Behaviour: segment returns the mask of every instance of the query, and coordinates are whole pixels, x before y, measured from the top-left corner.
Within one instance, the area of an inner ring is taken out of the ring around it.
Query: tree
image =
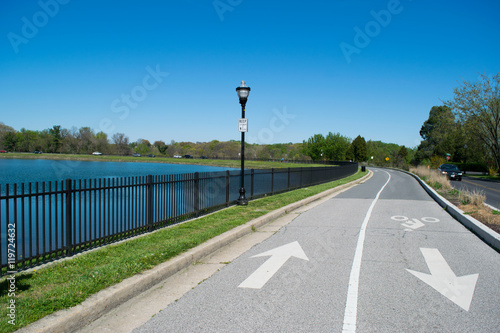
[[[167,146],[164,141],[158,140],[153,143],[153,144],[158,150],[162,155],[165,155],[168,148],[168,144]]]
[[[367,148],[366,142],[364,138],[359,135],[358,135],[351,144],[350,150],[351,156],[354,161],[361,162],[365,161],[368,159]]]
[[[27,130],[23,127],[17,134],[18,147],[18,151],[24,152],[28,152],[36,150],[36,144],[38,140],[38,133],[35,131]]]
[[[50,146],[48,150],[50,152],[60,152],[59,150],[62,144],[61,126],[59,125],[54,125],[52,129],[49,129],[49,133],[52,137]]]
[[[325,139],[323,135],[321,134],[315,134],[315,135],[309,138],[307,142],[306,141],[302,142],[304,143],[304,154],[310,157],[314,161],[322,159],[323,151],[322,151],[325,144]]]
[[[462,131],[462,127],[455,121],[455,117],[451,109],[447,106],[433,106],[429,113],[429,117],[423,124],[420,131],[420,134],[423,140],[418,148],[417,159],[420,161],[427,159],[434,155],[443,156],[449,154],[453,157],[456,153],[460,153],[460,147],[464,146]],[[460,159],[461,155],[456,158]]]
[[[397,154],[401,148],[399,145],[392,143],[384,143],[380,141],[371,141],[371,140],[366,143],[367,147],[367,155],[375,165],[387,165],[385,158],[388,157],[390,158],[390,161],[392,161],[392,157],[397,155]]]
[[[10,127],[11,126],[6,125],[2,122],[0,122],[0,145],[2,148],[6,148],[9,150],[5,145],[4,142],[5,136],[9,133],[15,133],[15,132],[14,128]],[[11,138],[10,140],[12,140]]]
[[[403,145],[400,149],[398,153],[398,156],[404,159],[406,159],[408,155],[408,151],[406,147]]]
[[[474,133],[470,133],[480,139],[487,148],[495,164],[500,167],[500,73],[498,73],[491,78],[483,74],[477,82],[464,81],[460,87],[454,89],[454,99],[445,102],[446,105],[452,109],[462,122],[471,121],[475,124],[474,129]]]
[[[102,153],[109,154],[110,152],[109,142],[108,139],[107,134],[101,131],[97,133],[96,132],[95,136],[92,141],[93,141],[93,145],[94,149]]]
[[[324,144],[324,154],[326,158],[330,160],[341,161],[346,159],[346,155],[348,150],[351,143],[349,138],[343,136],[339,133],[334,134],[331,132],[325,137]]]
[[[127,155],[130,153],[129,140],[127,136],[126,137],[124,133],[116,133],[112,136],[112,140],[115,146],[116,153],[120,155]]]
[[[17,137],[15,132],[8,132],[4,135],[3,140],[3,142],[2,143],[6,150],[7,149],[9,151],[16,151]]]
[[[94,149],[93,140],[91,140],[95,137],[94,130],[89,127],[81,127],[78,132],[78,137],[77,135],[78,143],[78,153],[85,153],[89,154],[96,150]]]

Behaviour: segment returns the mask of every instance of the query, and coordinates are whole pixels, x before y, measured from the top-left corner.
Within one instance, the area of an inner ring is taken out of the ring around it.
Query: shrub
[[[446,163],[447,162],[445,158],[444,157],[435,155],[436,156],[432,156],[430,159],[431,168],[436,169],[442,164]]]
[[[496,166],[491,166],[488,168],[489,174],[489,175],[493,176],[497,175],[499,168]]]
[[[415,168],[410,168],[410,172],[412,172],[416,174],[422,179],[428,183],[432,186],[439,189],[448,190],[453,189],[449,180],[446,176],[439,173],[439,171],[431,169],[428,167],[423,166],[419,166]]]
[[[480,207],[484,204],[486,197],[485,193],[483,191],[479,191],[473,190],[475,191],[463,190],[465,191],[460,191],[459,194],[458,200],[459,200],[461,204],[466,205],[468,204]]]

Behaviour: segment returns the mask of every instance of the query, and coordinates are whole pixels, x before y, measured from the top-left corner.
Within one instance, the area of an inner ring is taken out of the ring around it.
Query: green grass
[[[122,156],[100,155],[102,156],[72,154],[43,154],[21,153],[8,153],[6,154],[0,154],[0,158],[9,159],[9,158],[28,159],[70,160],[83,161],[96,161],[119,162],[138,162],[159,163],[180,164],[203,165],[224,167],[237,168],[241,167],[240,160],[199,159],[181,159],[166,157],[144,157]],[[279,162],[257,161],[245,161],[245,169],[261,169],[299,167],[324,166],[323,164],[284,163]]]
[[[129,277],[150,269],[218,235],[274,210],[313,195],[360,178],[366,174],[359,172],[352,176],[336,181],[250,201],[248,206],[234,206],[203,217],[117,244],[79,255],[30,272],[18,273],[15,277],[17,291],[15,299],[16,309],[16,326],[8,324],[7,306],[12,298],[8,296],[8,282],[4,276],[0,281],[0,332],[10,332],[25,326],[59,310],[66,309],[81,303],[90,296]]]

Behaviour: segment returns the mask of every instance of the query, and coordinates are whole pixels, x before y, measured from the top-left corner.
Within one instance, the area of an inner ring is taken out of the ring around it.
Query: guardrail
[[[183,174],[84,180],[70,180],[24,184],[0,185],[0,247],[1,275],[33,267],[46,262],[148,232],[208,213],[235,203],[239,195],[240,170]],[[359,164],[342,162],[339,166],[328,167],[290,168],[263,170],[245,170],[246,198],[251,199],[344,178],[357,172]]]

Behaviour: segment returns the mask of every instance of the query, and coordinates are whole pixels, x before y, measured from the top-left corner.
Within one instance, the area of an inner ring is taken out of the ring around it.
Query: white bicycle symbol
[[[410,220],[408,217],[404,216],[392,216],[391,219],[395,221],[402,222],[401,225],[405,227],[405,231],[412,231],[422,227],[426,225],[422,222],[429,223],[435,223],[440,222],[440,220],[436,218],[432,217],[423,217],[419,219],[413,218]]]

